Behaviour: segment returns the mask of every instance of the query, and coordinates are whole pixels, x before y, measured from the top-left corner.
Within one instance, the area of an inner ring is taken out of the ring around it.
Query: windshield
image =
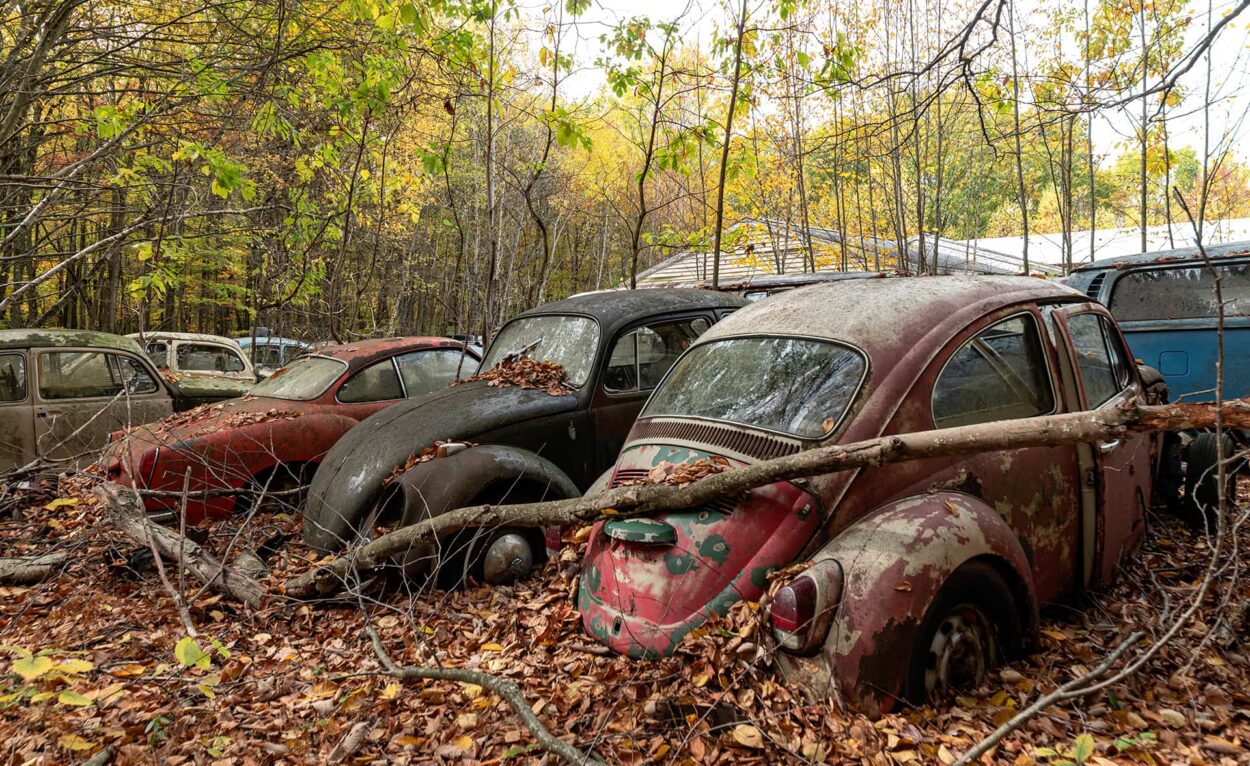
[[[576,387],[583,385],[591,372],[597,349],[599,330],[597,322],[590,318],[574,316],[538,316],[515,320],[504,327],[489,348],[478,371],[484,372],[498,365],[505,357],[524,351],[530,360],[555,362],[563,368],[570,384]]]
[[[251,395],[304,401],[316,398],[325,392],[343,372],[347,366],[344,362],[326,357],[304,357],[277,371],[270,377],[256,385],[251,391]]]
[[[824,437],[833,431],[851,403],[867,366],[862,354],[846,346],[829,342],[786,338],[732,338],[698,345],[683,356],[649,401],[642,417],[671,416],[705,418],[742,424],[810,439]]]

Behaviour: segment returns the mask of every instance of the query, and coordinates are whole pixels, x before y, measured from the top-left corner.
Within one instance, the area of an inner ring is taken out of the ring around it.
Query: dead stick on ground
[[[68,563],[70,556],[64,553],[54,553],[28,558],[8,558],[0,559],[0,584],[11,585],[32,585],[46,580]]]
[[[95,490],[113,522],[123,533],[140,544],[147,545],[150,538],[160,555],[184,567],[212,589],[252,606],[258,606],[264,593],[262,586],[254,580],[219,562],[198,544],[148,519],[138,494],[132,490],[107,481]]]
[[[911,460],[1033,447],[1089,443],[1112,439],[1130,432],[1198,429],[1214,425],[1217,410],[1211,405],[1185,404],[1150,406],[1130,402],[1120,406],[1084,412],[1030,418],[890,436],[850,444],[821,447],[711,475],[682,486],[649,485],[620,487],[582,498],[502,506],[484,505],[461,508],[384,535],[327,565],[287,581],[285,592],[292,597],[305,598],[332,593],[340,589],[353,571],[369,570],[436,537],[465,528],[507,525],[536,527],[599,519],[609,508],[619,516],[688,509],[779,481],[793,480],[839,471]],[[1250,400],[1226,401],[1220,415],[1226,427],[1250,427]]]
[[[533,711],[517,684],[513,681],[476,670],[461,668],[406,666],[398,666],[382,646],[380,637],[371,626],[365,626],[375,653],[389,674],[401,680],[418,679],[445,680],[475,684],[498,695],[509,704],[534,736],[540,746],[571,764],[602,764],[603,762],[591,754],[583,752],[552,734]]]

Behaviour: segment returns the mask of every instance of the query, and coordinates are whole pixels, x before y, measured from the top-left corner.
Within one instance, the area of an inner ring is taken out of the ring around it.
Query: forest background
[[[67,326],[127,332],[153,328],[240,334],[259,324],[281,334],[342,341],[378,334],[489,332],[516,311],[579,291],[631,284],[637,272],[677,251],[735,254],[736,222],[767,218],[802,234],[810,225],[900,246],[913,237],[955,239],[1059,231],[1067,266],[1090,258],[1069,235],[1087,229],[1189,223],[1170,190],[1178,189],[1197,226],[1250,215],[1250,171],[1238,149],[1246,113],[1244,3],[1191,0],[880,0],[871,4],[806,0],[703,0],[702,4],[555,2],[533,5],[501,0],[22,0],[0,9],[0,326]],[[934,271],[930,262],[846,257],[833,267]]]

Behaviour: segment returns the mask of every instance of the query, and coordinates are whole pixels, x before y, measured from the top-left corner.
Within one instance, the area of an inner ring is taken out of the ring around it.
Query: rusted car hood
[[[271,412],[282,415],[285,420],[322,408],[307,402],[273,398],[246,396],[202,405],[197,409],[175,414],[160,421],[131,429],[128,435],[132,439],[148,443],[167,444],[204,435],[222,433],[229,429],[252,424],[252,420],[246,416],[259,415]]]
[[[315,475],[310,488],[306,515],[315,518],[354,519],[357,510],[371,505],[396,467],[404,464],[408,457],[439,440],[482,441],[481,437],[501,428],[577,409],[576,395],[552,396],[544,391],[516,387],[496,388],[479,381],[457,386],[389,407],[367,418],[343,437],[326,455]],[[344,528],[335,530],[325,529],[326,540],[331,540]]]
[[[740,599],[758,600],[766,589],[768,572],[791,562],[818,527],[820,517],[813,498],[794,484],[781,482],[754,490],[739,501],[727,500],[702,507],[635,520],[611,520],[597,524],[592,533],[580,581],[578,603],[586,631],[616,651],[636,658],[669,655],[687,634]],[[683,447],[645,445],[627,449],[618,460],[617,476],[641,473],[663,462],[679,463],[710,459],[710,454]]]

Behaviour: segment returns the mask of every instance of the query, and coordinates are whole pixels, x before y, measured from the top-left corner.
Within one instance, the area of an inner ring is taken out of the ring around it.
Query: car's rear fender
[[[870,714],[892,710],[904,689],[913,649],[927,609],[950,574],[974,558],[994,565],[1015,594],[1025,641],[1030,643],[1037,627],[1037,606],[1030,566],[1022,546],[1002,517],[982,499],[960,492],[940,492],[909,497],[892,502],[848,527],[821,549],[812,561],[837,560],[843,577],[842,596],[820,653],[811,658],[778,652],[778,663],[784,675],[819,697],[837,690],[847,703]],[[826,567],[824,571],[839,572],[839,567]]]
[[[404,473],[397,483],[403,498],[402,526],[406,526],[471,504],[489,488],[496,490],[490,501],[502,500],[509,488],[523,486],[526,490],[518,496],[527,501],[575,497],[581,494],[574,482],[555,464],[532,451],[507,445],[477,445],[447,456],[419,463]]]

